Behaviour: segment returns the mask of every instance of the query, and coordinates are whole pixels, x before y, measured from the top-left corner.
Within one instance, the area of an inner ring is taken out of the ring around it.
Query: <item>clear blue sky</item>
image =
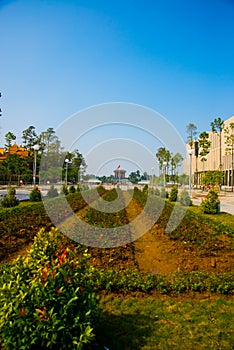
[[[196,124],[199,132],[210,129],[210,122],[216,117],[228,118],[234,114],[234,0],[141,0],[70,0],[20,0],[18,1],[0,1],[0,48],[1,52],[0,79],[0,90],[3,96],[0,100],[3,116],[0,120],[1,131],[0,144],[4,145],[4,134],[10,130],[17,135],[19,143],[22,131],[30,125],[34,125],[38,133],[50,127],[57,128],[66,118],[82,109],[98,104],[116,101],[121,101],[139,104],[156,110],[171,122],[186,141],[186,125],[192,122]],[[152,152],[157,152],[157,144],[154,151],[152,147]]]

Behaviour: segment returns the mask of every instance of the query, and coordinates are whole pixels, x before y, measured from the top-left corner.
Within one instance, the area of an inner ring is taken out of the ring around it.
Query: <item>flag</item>
[[[120,165],[119,166],[118,164],[117,169],[120,169]]]

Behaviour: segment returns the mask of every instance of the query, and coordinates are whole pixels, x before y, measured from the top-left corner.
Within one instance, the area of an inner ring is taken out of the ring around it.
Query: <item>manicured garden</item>
[[[153,193],[148,199],[151,207],[161,208],[163,200],[164,207],[158,220],[148,232],[136,241],[119,247],[101,249],[82,246],[63,235],[54,228],[41,202],[1,210],[0,231],[0,257],[2,261],[0,268],[0,335],[2,349],[153,349],[208,349],[231,349],[234,343],[233,321],[234,265],[233,227],[232,219],[218,221],[218,216],[205,215],[194,207],[189,208],[180,224],[174,231],[166,233],[165,229],[175,203]],[[135,190],[128,194],[120,192],[116,204],[121,206],[129,195],[133,195],[132,200],[124,208],[115,213],[110,212],[103,215],[91,206],[87,206],[79,192],[67,194],[66,197],[72,209],[88,223],[105,227],[112,227],[125,225],[139,215],[147,200],[148,190]],[[4,255],[4,250],[7,244],[9,249],[8,257],[17,250],[17,245],[21,243],[21,248],[26,247],[29,241],[33,241],[29,253],[9,263]],[[117,199],[116,189],[109,191],[99,188],[99,192],[107,203]],[[69,223],[69,217],[58,210],[59,220]],[[60,196],[51,199],[59,209]],[[146,214],[153,215],[154,211],[149,209]],[[89,197],[92,202],[92,191]]]

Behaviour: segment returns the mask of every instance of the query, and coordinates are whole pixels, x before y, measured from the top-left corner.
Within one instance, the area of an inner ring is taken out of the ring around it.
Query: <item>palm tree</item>
[[[211,121],[211,125],[212,131],[213,133],[217,133],[219,136],[219,143],[220,155],[220,159],[219,170],[223,169],[222,168],[222,132],[224,124],[224,120],[222,120],[219,116],[217,119],[216,117],[212,123]]]
[[[170,151],[165,148],[166,147],[162,147],[160,148],[159,148],[156,154],[156,158],[158,159],[159,163],[159,168],[162,174],[163,167],[163,163],[167,163],[167,168],[171,157],[171,155]]]
[[[195,124],[191,123],[187,125],[187,129],[186,130],[188,135],[187,139],[190,147],[192,150],[194,141],[196,134],[197,136],[197,126]]]

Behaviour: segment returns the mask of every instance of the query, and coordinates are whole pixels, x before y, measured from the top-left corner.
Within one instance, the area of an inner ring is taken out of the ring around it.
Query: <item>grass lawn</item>
[[[205,299],[196,301],[168,298],[168,299],[145,297],[144,299],[108,296],[101,301],[102,311],[96,332],[97,332],[97,345],[90,348],[95,349],[102,349],[105,347],[112,350],[125,350],[140,349],[144,350],[167,349],[179,350],[188,349],[213,349],[234,349],[234,300],[228,299],[213,299],[212,301]]]
[[[234,224],[234,215],[233,215],[226,213],[222,212],[218,214],[213,215],[211,214],[204,214],[201,209],[200,206],[192,205],[194,206],[189,207],[188,210],[196,214],[203,215],[206,217],[211,219],[212,220],[217,221],[223,224],[232,226],[233,228]]]

